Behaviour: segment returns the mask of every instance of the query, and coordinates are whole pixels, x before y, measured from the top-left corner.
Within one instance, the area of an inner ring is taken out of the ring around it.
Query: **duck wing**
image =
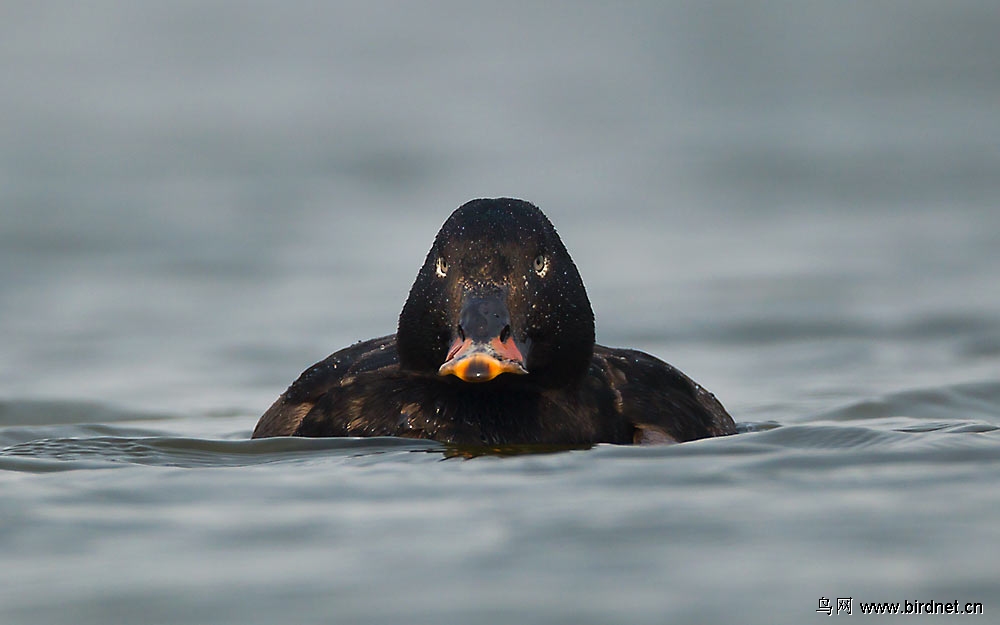
[[[333,390],[342,387],[360,374],[399,368],[395,334],[360,342],[338,351],[304,371],[273,404],[258,421],[252,436],[258,438],[294,435],[307,415]]]
[[[588,376],[598,378],[602,386],[611,390],[615,412],[634,428],[633,442],[638,444],[679,442],[735,433],[735,423],[721,403],[709,392],[673,366],[653,356],[637,350],[610,348],[595,344],[592,366]]]

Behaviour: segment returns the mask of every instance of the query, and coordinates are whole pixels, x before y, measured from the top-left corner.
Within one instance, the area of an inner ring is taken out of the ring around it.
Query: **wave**
[[[18,400],[0,403],[0,470],[39,472],[145,465],[176,467],[239,467],[283,462],[336,461],[366,462],[405,461],[486,455],[516,455],[528,452],[559,452],[556,448],[518,448],[487,450],[460,450],[434,442],[394,438],[282,438],[250,440],[244,417],[224,419],[225,425],[240,424],[221,437],[199,437],[186,434],[203,431],[208,417],[195,418],[136,412],[88,402]],[[709,455],[736,460],[742,456],[779,457],[781,466],[821,466],[825,463],[843,464],[881,462],[891,458],[932,460],[935,453],[941,461],[1000,459],[1000,382],[984,382],[906,391],[859,401],[816,414],[801,423],[740,422],[740,435],[679,445],[648,448],[597,446],[597,456],[664,457],[678,458]],[[821,459],[817,452],[856,451],[837,460]]]

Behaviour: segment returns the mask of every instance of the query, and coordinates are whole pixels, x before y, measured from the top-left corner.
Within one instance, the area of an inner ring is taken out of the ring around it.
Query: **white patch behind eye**
[[[447,261],[441,256],[439,256],[436,261],[435,269],[437,277],[445,277],[447,273],[448,268]]]
[[[547,274],[550,264],[548,256],[544,254],[540,254],[534,258],[533,266],[538,276],[543,277]]]

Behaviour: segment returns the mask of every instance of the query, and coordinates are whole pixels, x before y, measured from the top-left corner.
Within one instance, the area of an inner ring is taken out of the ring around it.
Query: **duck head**
[[[591,359],[595,337],[593,312],[579,273],[553,226],[537,207],[520,199],[475,199],[458,208],[442,226],[417,276],[399,318],[397,342],[401,367],[471,384],[489,384],[498,379],[550,388],[568,385],[585,374]]]

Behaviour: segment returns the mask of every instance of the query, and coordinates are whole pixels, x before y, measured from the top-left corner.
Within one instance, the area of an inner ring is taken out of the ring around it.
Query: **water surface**
[[[1000,607],[1000,565],[991,553],[1000,540],[1000,214],[999,15],[989,2],[755,3],[520,4],[491,9],[438,3],[273,6],[263,3],[129,3],[11,5],[0,20],[0,71],[6,80],[0,133],[0,623],[440,623],[444,622],[635,623],[694,622],[801,623],[815,618],[819,597],[875,601],[982,601],[987,621]],[[520,196],[538,203],[554,221],[587,283],[603,344],[637,347],[669,360],[717,394],[741,426],[737,436],[664,447],[616,447],[463,459],[438,443],[387,439],[247,440],[258,416],[301,370],[343,345],[389,332],[433,235],[452,209],[474,196]]]

